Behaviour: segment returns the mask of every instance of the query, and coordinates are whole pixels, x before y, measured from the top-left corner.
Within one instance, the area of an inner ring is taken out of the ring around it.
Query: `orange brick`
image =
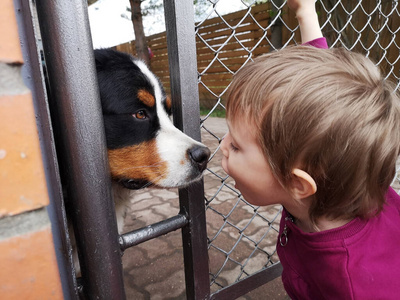
[[[30,92],[22,95],[8,96],[0,97],[0,204],[0,217],[7,215],[13,215],[45,206],[49,203],[43,165],[41,155],[39,141],[35,119],[34,111]]]
[[[23,61],[19,38],[18,31],[17,23],[13,4],[13,0],[1,0],[0,3],[0,61],[6,63],[22,63]]]
[[[57,266],[50,227],[49,226],[40,231],[23,235],[0,241],[0,294],[2,300],[41,299],[63,299],[61,284]]]

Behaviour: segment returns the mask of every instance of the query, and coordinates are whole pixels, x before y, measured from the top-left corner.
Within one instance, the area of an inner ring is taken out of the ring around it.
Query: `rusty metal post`
[[[166,22],[168,54],[171,82],[171,94],[174,104],[174,122],[177,127],[196,140],[200,140],[200,125],[199,98],[197,78],[197,65],[194,20],[194,9],[192,1],[164,0],[164,6]],[[188,299],[208,299],[210,295],[210,289],[205,211],[204,192],[203,182],[179,190],[181,211],[189,213],[189,224],[182,229],[186,286],[186,294]]]
[[[103,121],[97,81],[94,56],[88,21],[87,2],[78,0],[66,1],[57,1],[37,0],[37,8],[51,93],[50,98],[50,106],[56,137],[57,151],[62,169],[62,182],[68,193],[68,203],[74,223],[74,229],[78,247],[82,273],[83,293],[88,299],[125,299],[121,259],[114,205],[111,193],[111,186]]]

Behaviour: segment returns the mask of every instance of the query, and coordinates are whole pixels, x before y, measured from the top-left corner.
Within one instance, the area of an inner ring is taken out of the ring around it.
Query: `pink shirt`
[[[326,38],[323,37],[315,39],[303,44],[304,45],[309,45],[317,48],[328,49],[328,47],[327,43]]]
[[[281,246],[278,240],[277,251],[283,267],[282,280],[288,295],[293,299],[382,299],[400,299],[399,285],[400,281],[400,197],[391,187],[386,195],[387,203],[379,215],[368,220],[357,218],[342,227],[317,233],[305,233],[289,220],[284,221],[288,215],[286,211],[283,212],[280,227],[280,235],[285,225],[287,226],[287,246]]]

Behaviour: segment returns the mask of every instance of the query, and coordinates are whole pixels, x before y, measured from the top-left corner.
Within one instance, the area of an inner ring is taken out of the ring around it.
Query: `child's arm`
[[[315,0],[287,0],[287,3],[290,9],[294,11],[298,20],[300,29],[302,44],[304,44],[313,40],[323,37],[319,24],[318,17],[315,7]]]

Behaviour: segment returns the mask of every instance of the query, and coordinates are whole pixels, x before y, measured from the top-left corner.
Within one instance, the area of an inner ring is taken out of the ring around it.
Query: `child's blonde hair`
[[[357,217],[366,218],[382,210],[385,200],[385,194],[395,174],[395,164],[400,151],[400,102],[394,86],[383,79],[379,69],[368,59],[361,55],[341,49],[319,49],[308,46],[298,46],[288,48],[256,58],[254,62],[246,66],[235,75],[227,95],[227,117],[232,123],[247,122],[255,128],[258,141],[276,177],[284,187],[288,187],[293,177],[292,170],[297,167],[311,174],[317,185],[317,190],[309,211],[310,219],[314,222],[323,216],[333,219],[345,219]]]

